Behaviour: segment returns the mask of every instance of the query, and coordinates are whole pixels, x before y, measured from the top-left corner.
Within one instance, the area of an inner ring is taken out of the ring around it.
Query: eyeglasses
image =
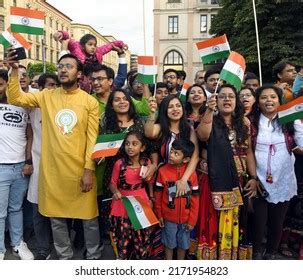
[[[58,70],[63,70],[63,68],[67,68],[65,69],[70,70],[74,68],[74,66],[68,63],[66,64],[58,64],[57,67]]]
[[[99,83],[109,78],[105,77],[103,77],[99,76],[101,77],[97,77],[95,78],[91,77],[92,84],[93,83],[96,81]]]
[[[244,94],[239,94],[240,99],[247,98],[251,97],[252,95],[252,93],[246,93]]]
[[[168,75],[164,76],[164,79],[174,79],[178,78],[174,75]]]
[[[236,96],[234,95],[218,95],[218,99],[223,100],[228,100],[226,99],[232,100],[236,98]]]

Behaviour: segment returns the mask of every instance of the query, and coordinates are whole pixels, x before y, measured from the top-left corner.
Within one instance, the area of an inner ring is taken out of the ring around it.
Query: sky
[[[49,3],[72,19],[74,23],[89,24],[102,35],[113,35],[117,40],[121,40],[128,44],[131,52],[140,55],[144,55],[143,9],[143,1],[145,5],[145,22],[146,44],[146,55],[153,55],[153,0],[72,0],[67,1],[59,0],[48,0],[47,2]]]

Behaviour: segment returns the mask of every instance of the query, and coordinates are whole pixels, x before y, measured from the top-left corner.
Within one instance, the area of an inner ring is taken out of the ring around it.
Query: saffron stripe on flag
[[[139,81],[144,84],[155,84],[157,80],[157,75],[145,75],[138,73],[138,81]]]
[[[303,103],[303,96],[302,96],[300,97],[299,97],[295,99],[290,102],[287,103],[279,106],[277,109],[278,112],[289,109],[294,106],[299,104]]]
[[[32,45],[26,41],[26,40],[23,36],[18,33],[12,33],[14,37],[18,40],[21,45],[28,50],[30,49]]]
[[[157,62],[157,57],[153,56],[138,56],[138,66],[139,64],[150,65],[155,65],[159,64]]]
[[[28,9],[17,7],[10,7],[10,14],[13,15],[25,17],[37,19],[40,19],[44,20],[45,14],[44,12],[35,10]]]
[[[92,153],[92,157],[90,158],[95,159],[105,157],[109,157],[117,155],[118,151],[119,151],[120,147],[119,148],[115,148],[104,150],[102,150],[96,151]]]
[[[157,65],[152,65],[138,64],[138,73],[145,75],[156,75],[157,73]]]
[[[215,45],[228,43],[226,35],[225,34],[223,35],[218,37],[212,38],[211,39],[199,42],[196,43],[198,49],[207,48]]]
[[[244,57],[236,52],[232,51],[228,58],[228,60],[232,61],[236,64],[240,65],[242,68],[244,73],[245,70],[245,67],[246,65]]]

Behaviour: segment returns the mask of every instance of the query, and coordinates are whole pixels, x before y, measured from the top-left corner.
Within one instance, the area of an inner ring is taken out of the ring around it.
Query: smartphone
[[[24,48],[22,47],[18,47],[20,48],[16,48],[15,50],[16,52],[14,53],[18,56],[14,59],[19,60],[26,59],[26,53]]]

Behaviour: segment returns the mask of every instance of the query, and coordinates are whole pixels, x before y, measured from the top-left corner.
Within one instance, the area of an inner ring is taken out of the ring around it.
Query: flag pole
[[[46,72],[46,58],[45,45],[45,41],[43,37],[41,41],[42,45],[42,56],[43,70],[44,75]]]
[[[146,57],[146,39],[145,24],[145,0],[141,0],[143,1],[143,28],[144,44],[144,54]]]
[[[261,58],[260,54],[259,37],[258,31],[257,16],[256,11],[255,0],[252,0],[253,6],[254,17],[256,33],[257,50],[258,58],[259,74],[260,85],[262,86],[262,75]]]

